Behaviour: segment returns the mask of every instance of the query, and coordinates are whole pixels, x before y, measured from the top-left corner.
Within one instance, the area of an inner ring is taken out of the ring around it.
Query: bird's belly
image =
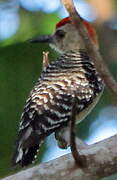
[[[78,111],[78,114],[76,116],[76,124],[79,124],[84,118],[85,120],[85,118],[93,109],[99,100],[103,92],[104,91],[100,92],[97,96],[93,101],[91,104],[90,104],[84,109],[79,113]]]

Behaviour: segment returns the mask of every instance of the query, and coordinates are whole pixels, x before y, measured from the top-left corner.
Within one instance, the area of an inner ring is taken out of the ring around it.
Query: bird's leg
[[[44,71],[47,67],[49,63],[49,59],[48,56],[49,52],[43,52],[43,69]]]
[[[60,129],[55,132],[55,137],[57,141],[59,147],[63,149],[67,149],[70,145],[70,140],[69,131],[69,127],[67,126],[65,127]]]
[[[70,145],[70,126],[71,125],[67,126],[56,131],[55,133],[55,137],[57,141],[59,147],[63,149],[65,149],[69,147]],[[85,148],[87,148],[88,145],[84,143],[81,139],[76,136],[75,139],[76,146],[80,149],[78,150]]]

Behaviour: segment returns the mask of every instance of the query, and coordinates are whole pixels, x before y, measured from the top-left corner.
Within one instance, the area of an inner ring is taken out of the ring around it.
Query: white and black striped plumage
[[[70,51],[62,55],[55,61],[48,65],[46,69],[42,73],[40,78],[31,92],[26,102],[22,116],[19,128],[18,138],[16,147],[16,151],[13,158],[13,164],[19,164],[22,166],[26,166],[32,162],[36,154],[38,149],[44,138],[59,129],[66,126],[70,120],[72,114],[72,110],[73,104],[75,97],[77,100],[76,106],[77,112],[77,120],[79,121],[85,117],[96,103],[98,98],[103,90],[103,83],[101,79],[96,71],[94,66],[92,62],[88,56],[87,53],[81,50],[82,51]],[[89,109],[86,111],[84,110]]]

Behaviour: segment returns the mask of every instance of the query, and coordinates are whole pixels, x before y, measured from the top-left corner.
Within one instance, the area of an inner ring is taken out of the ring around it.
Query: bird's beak
[[[51,35],[41,35],[43,36],[36,37],[30,40],[31,43],[53,43],[53,36]]]

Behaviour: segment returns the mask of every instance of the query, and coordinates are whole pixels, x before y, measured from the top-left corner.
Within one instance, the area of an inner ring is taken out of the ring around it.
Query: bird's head
[[[56,26],[54,33],[53,33],[50,35],[43,35],[32,39],[31,42],[38,43],[49,43],[51,47],[55,49],[57,51],[61,53],[63,53],[70,50],[79,49],[85,49],[85,46],[83,41],[80,35],[78,35],[78,31],[77,30],[72,23],[70,17],[66,17],[57,23]],[[95,30],[92,26],[91,24],[84,20],[82,20],[84,26],[88,33],[90,38],[91,38],[92,42],[96,47],[98,50],[98,45],[97,38]]]

